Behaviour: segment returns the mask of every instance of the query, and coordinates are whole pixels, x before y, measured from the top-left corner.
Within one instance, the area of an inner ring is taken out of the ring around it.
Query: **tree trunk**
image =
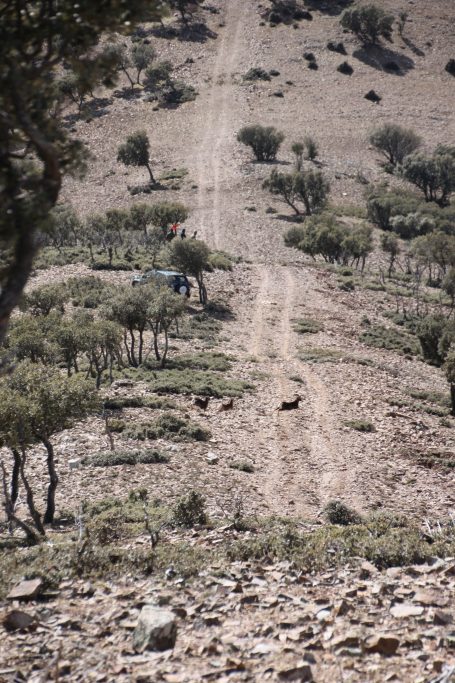
[[[21,454],[20,473],[22,482],[26,491],[26,495],[27,505],[35,526],[40,534],[43,536],[45,535],[45,530],[39,513],[36,509],[34,502],[34,495],[25,473],[26,455],[26,451],[24,447],[21,447]]]
[[[33,260],[38,250],[37,242],[34,230],[31,228],[19,236],[15,247],[13,260],[6,283],[1,290],[0,297],[0,347],[3,346],[7,331],[11,314],[14,308],[18,305],[24,289],[32,270]]]
[[[128,363],[131,367],[133,365],[133,361],[132,360],[129,346],[127,340],[127,332],[128,331],[124,330],[123,335],[123,339],[125,348],[127,353],[127,357]]]
[[[143,359],[143,330],[139,330],[139,340],[138,355],[138,359],[139,365],[142,365]]]
[[[109,246],[108,251],[109,266],[112,266],[113,254],[113,248]]]
[[[153,346],[156,360],[160,361],[161,360],[161,356],[158,343],[159,327],[159,323],[156,323],[150,326],[153,334]]]
[[[11,528],[15,524],[25,532],[28,542],[34,545],[36,545],[40,543],[42,539],[31,526],[15,515],[14,506],[9,494],[6,479],[6,470],[3,461],[1,461],[0,465],[2,472],[2,482],[4,498],[4,503],[6,516]]]
[[[130,350],[130,354],[131,360],[133,367],[138,367],[138,364],[135,353],[135,340],[134,333],[132,329],[129,329],[129,331],[131,339]]]
[[[11,479],[11,483],[10,496],[13,507],[14,508],[16,502],[18,497],[19,487],[20,471],[21,463],[21,458],[20,454],[18,450],[12,447],[13,461],[13,467]]]
[[[202,274],[198,274],[200,275],[196,278],[198,283],[199,291],[199,299],[201,304],[204,305],[207,303],[207,291],[204,283]]]
[[[42,442],[47,451],[47,465],[49,477],[49,483],[47,495],[47,504],[43,520],[44,524],[53,524],[55,513],[55,495],[58,483],[58,477],[55,468],[55,460],[53,447],[51,443],[47,438],[43,438]]]
[[[166,326],[164,329],[164,348],[161,359],[160,367],[163,368],[165,367],[168,350],[169,344],[168,329]]]
[[[156,184],[156,182],[154,178],[152,170],[149,163],[147,163],[146,166],[148,171],[150,175],[150,180],[152,184]]]

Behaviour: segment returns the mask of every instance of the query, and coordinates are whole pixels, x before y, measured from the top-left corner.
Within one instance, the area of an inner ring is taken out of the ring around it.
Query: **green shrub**
[[[352,32],[361,39],[364,44],[373,44],[377,43],[379,38],[383,37],[387,39],[391,38],[394,16],[386,14],[382,8],[373,4],[369,4],[353,9],[347,9],[343,14],[340,22],[342,27]]]
[[[294,322],[294,329],[297,333],[302,334],[312,334],[320,332],[324,330],[324,326],[321,322],[311,319],[299,319]]]
[[[168,369],[178,369],[183,370],[187,369],[200,370],[207,370],[217,372],[225,372],[231,369],[232,365],[231,359],[223,353],[217,352],[198,352],[200,353],[188,354],[184,354],[171,359],[168,365]]]
[[[420,351],[418,343],[414,337],[399,330],[372,325],[369,329],[362,333],[359,340],[369,346],[395,351],[404,355],[419,355]]]
[[[213,270],[232,271],[233,263],[231,258],[226,253],[222,252],[211,252],[208,259],[209,270]]]
[[[306,362],[337,362],[344,358],[344,352],[335,349],[312,347],[312,348],[299,349],[298,354],[299,359]]]
[[[247,146],[251,147],[257,161],[270,161],[275,160],[280,146],[284,139],[284,134],[278,131],[273,127],[265,127],[257,125],[243,127],[238,133],[237,140]]]
[[[153,422],[147,422],[135,424],[131,424],[124,429],[123,434],[123,438],[143,441],[147,440],[166,439],[176,441],[207,441],[211,436],[210,431],[201,427],[197,424],[171,414],[166,413]]]
[[[328,522],[332,524],[344,526],[361,524],[362,520],[361,516],[356,512],[340,501],[336,500],[334,501],[330,501],[325,507],[323,512]]]
[[[369,421],[360,419],[345,421],[344,425],[354,430],[362,432],[374,432],[375,428],[373,424]]]
[[[241,396],[245,391],[253,390],[253,385],[242,380],[232,379],[223,376],[219,373],[204,371],[169,369],[153,372],[138,372],[133,369],[127,369],[121,372],[126,377],[141,379],[147,382],[152,391],[162,394],[176,394],[208,396],[219,398],[226,396]]]
[[[413,131],[396,124],[387,123],[375,129],[370,136],[370,143],[380,151],[385,157],[388,163],[395,167],[403,162],[404,158],[415,151],[422,143],[421,138]]]
[[[82,277],[76,277],[68,279],[65,284],[68,295],[72,302],[73,306],[88,308],[96,308],[105,300],[106,292],[109,287],[107,283],[99,277],[93,276],[84,276]]]
[[[101,452],[83,459],[82,464],[86,466],[101,467],[107,467],[124,465],[151,464],[166,463],[170,460],[167,455],[155,450],[148,450],[144,451],[115,451]]]
[[[243,77],[243,81],[252,81],[261,80],[270,81],[271,79],[270,73],[259,67],[254,67],[249,69],[249,70]]]
[[[125,408],[144,408],[167,410],[177,408],[176,403],[170,399],[158,397],[140,396],[129,396],[127,397],[117,397],[109,398],[104,401],[104,407],[109,410],[121,410]]]
[[[197,525],[205,525],[207,522],[207,515],[205,509],[205,500],[202,495],[192,490],[187,496],[181,498],[177,503],[173,511],[173,521],[176,526],[191,528]]]
[[[230,468],[247,473],[253,473],[254,471],[254,467],[252,463],[248,461],[235,461],[229,464]]]

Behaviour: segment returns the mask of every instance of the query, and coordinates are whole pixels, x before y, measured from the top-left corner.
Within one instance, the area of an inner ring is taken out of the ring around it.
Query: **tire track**
[[[220,248],[223,241],[220,228],[224,204],[222,190],[226,176],[226,160],[230,158],[229,147],[232,136],[232,108],[229,104],[234,98],[234,90],[231,80],[231,74],[235,69],[240,55],[241,31],[244,20],[245,5],[228,2],[225,20],[225,28],[219,44],[211,77],[212,84],[204,119],[205,133],[202,140],[198,161],[198,194],[197,199],[200,233],[216,248]]]

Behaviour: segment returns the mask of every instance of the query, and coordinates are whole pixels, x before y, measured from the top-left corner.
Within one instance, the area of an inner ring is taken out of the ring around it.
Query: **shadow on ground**
[[[414,60],[387,47],[381,46],[369,46],[360,48],[353,52],[352,56],[367,65],[384,72],[400,76],[404,75],[415,67]]]

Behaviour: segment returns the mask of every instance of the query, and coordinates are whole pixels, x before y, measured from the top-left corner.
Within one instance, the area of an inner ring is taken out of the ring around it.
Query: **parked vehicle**
[[[165,285],[171,288],[175,292],[184,296],[190,297],[191,286],[187,276],[179,272],[153,269],[142,274],[134,276],[132,280],[132,285],[134,286],[154,281],[158,284]]]

